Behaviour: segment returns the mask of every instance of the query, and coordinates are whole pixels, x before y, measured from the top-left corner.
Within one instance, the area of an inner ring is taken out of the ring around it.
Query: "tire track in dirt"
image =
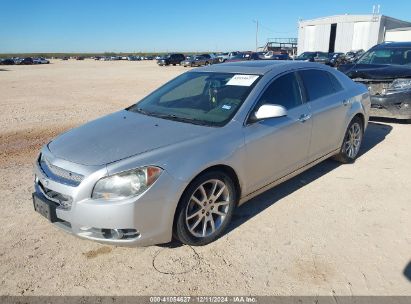
[[[42,146],[61,133],[74,127],[76,125],[70,124],[65,124],[67,125],[52,126],[47,127],[18,130],[9,132],[0,133],[0,168],[9,167],[7,166],[24,163],[23,164],[34,162],[33,161]]]

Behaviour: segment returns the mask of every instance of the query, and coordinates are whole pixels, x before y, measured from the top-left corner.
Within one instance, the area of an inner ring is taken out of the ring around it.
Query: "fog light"
[[[102,229],[102,233],[105,238],[108,239],[118,240],[125,239],[131,239],[136,238],[140,236],[140,233],[135,229]]]

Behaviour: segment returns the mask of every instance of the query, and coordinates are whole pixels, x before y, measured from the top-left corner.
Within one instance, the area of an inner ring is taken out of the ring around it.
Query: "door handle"
[[[309,114],[302,114],[299,118],[298,120],[303,123],[311,118],[311,115]]]

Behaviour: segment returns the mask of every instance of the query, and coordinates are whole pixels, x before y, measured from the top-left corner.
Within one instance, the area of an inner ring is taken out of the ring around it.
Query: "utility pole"
[[[252,21],[256,23],[256,28],[255,41],[256,45],[255,49],[257,53],[258,50],[258,34],[259,26],[259,22],[258,20],[254,20]]]

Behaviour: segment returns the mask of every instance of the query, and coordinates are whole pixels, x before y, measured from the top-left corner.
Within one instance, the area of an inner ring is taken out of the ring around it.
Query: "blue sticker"
[[[223,104],[222,109],[230,110],[231,108],[231,106],[229,105],[224,105]]]

